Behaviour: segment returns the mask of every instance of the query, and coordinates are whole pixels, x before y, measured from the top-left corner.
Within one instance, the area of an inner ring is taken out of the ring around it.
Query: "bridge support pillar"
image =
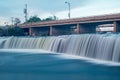
[[[35,36],[35,32],[33,27],[32,29],[30,26],[29,31],[29,35],[31,36]]]
[[[78,35],[80,32],[80,27],[78,23],[77,25],[77,31],[76,31]]]
[[[54,27],[50,26],[50,33],[49,33],[51,37],[53,34],[53,28]]]
[[[117,32],[117,22],[115,20],[113,23],[113,28],[114,26],[113,32]]]
[[[29,30],[29,34],[31,37],[32,33],[32,28],[30,26]]]

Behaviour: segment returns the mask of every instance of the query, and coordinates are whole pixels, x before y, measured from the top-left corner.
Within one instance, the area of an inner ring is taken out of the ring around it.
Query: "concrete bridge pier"
[[[49,34],[51,37],[53,34],[53,28],[51,24]]]
[[[113,32],[117,32],[117,22],[115,20],[113,23],[113,28],[114,26],[113,30],[114,28]]]
[[[80,32],[80,26],[81,25],[77,24],[76,29],[76,33],[79,34]]]
[[[32,28],[30,26],[29,31],[29,35],[32,36]]]

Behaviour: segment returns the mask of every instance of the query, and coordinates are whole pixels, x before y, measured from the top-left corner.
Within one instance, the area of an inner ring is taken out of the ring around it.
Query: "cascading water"
[[[66,35],[62,36],[44,37],[1,37],[0,40],[0,48],[3,49],[42,49],[55,52],[64,53],[75,55],[81,56],[94,58],[98,59],[107,60],[111,61],[120,62],[120,35],[118,34],[106,34],[102,35],[98,34],[83,34],[81,35]]]
[[[67,35],[61,36],[41,37],[0,37],[0,80],[51,80],[105,80],[119,80],[120,78],[120,50],[120,35],[118,34],[101,34],[103,35],[97,34],[84,34],[80,35]],[[67,53],[65,54],[60,54],[62,53]]]

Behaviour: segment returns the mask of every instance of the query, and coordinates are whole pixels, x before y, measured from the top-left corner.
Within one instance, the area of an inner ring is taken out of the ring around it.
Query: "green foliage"
[[[16,27],[14,28],[8,28],[8,35],[11,36],[24,36],[24,30],[22,28]]]
[[[55,16],[51,17],[51,16],[47,18],[41,20],[38,16],[31,16],[27,22],[29,23],[30,22],[41,22],[48,21],[57,20],[59,19]]]
[[[15,26],[19,26],[17,25],[21,23],[21,22],[19,18],[15,18],[14,23]]]
[[[37,16],[31,16],[27,22],[40,22],[42,20]]]
[[[53,20],[52,17],[48,17],[48,18],[41,20],[44,21],[49,21]]]
[[[48,17],[48,18],[41,20],[44,21],[48,21],[57,20],[59,19],[55,16],[51,17]]]
[[[18,27],[13,27],[15,28],[8,28],[1,30],[0,31],[0,36],[24,36],[25,34],[24,35],[24,30],[23,29]]]

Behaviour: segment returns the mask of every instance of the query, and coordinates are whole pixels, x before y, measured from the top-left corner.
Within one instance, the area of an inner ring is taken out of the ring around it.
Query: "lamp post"
[[[28,13],[27,10],[27,4],[25,4],[24,12],[25,16],[25,22],[27,22]]]
[[[70,6],[71,8],[70,2],[67,2],[66,0],[65,4],[68,4],[69,10],[68,16],[70,20],[71,15],[70,14]]]

